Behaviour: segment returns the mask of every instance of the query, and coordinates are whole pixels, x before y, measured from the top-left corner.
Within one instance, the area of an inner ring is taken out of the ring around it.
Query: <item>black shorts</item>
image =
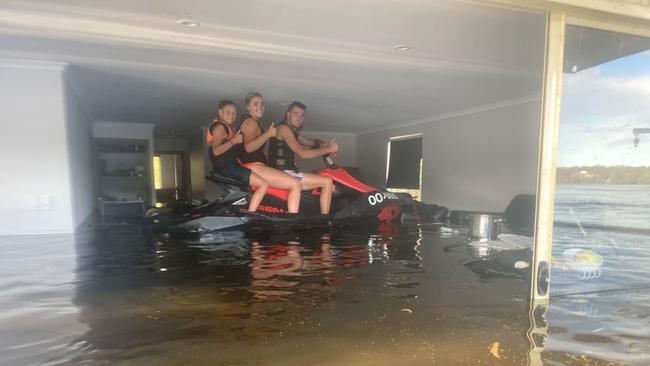
[[[251,170],[238,164],[227,164],[224,168],[220,170],[221,174],[227,177],[235,180],[241,183],[246,186],[250,186],[250,178]]]

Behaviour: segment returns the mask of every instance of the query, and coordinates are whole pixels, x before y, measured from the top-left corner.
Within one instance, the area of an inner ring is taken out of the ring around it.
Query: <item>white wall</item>
[[[148,140],[148,163],[147,167],[149,171],[149,177],[150,195],[152,203],[155,202],[155,191],[153,181],[153,169],[152,162],[154,153],[153,124],[147,123],[131,123],[108,121],[94,121],[92,128],[92,134],[94,138],[121,139],[131,139]]]
[[[0,163],[2,174],[0,179],[3,196],[0,202],[0,235],[39,233],[68,233],[73,231],[75,226],[72,210],[66,123],[64,109],[64,93],[63,72],[65,65],[50,63],[6,63],[0,63],[0,99],[2,103],[0,145]]]
[[[75,228],[90,217],[95,207],[95,202],[93,160],[94,156],[91,147],[92,135],[91,131],[92,125],[92,117],[83,98],[76,93],[69,80],[68,72],[64,72],[65,86],[65,118],[67,122],[67,143],[71,191],[75,193],[71,195],[72,204],[73,224]]]
[[[540,102],[538,98],[531,98],[517,103],[505,104],[474,112],[462,113],[432,122],[382,131],[359,134],[356,139],[357,163],[365,180],[369,183],[381,187],[385,186],[387,142],[390,137],[419,133],[423,133],[423,183],[422,196],[424,202],[440,204],[453,209],[503,211],[512,198],[519,193],[535,193],[537,177],[539,123],[540,117]]]

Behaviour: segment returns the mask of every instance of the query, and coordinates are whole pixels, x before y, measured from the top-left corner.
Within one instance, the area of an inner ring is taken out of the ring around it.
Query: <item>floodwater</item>
[[[483,278],[462,264],[487,253],[466,246],[445,252],[445,247],[462,239],[460,235],[441,232],[437,226],[392,226],[371,230],[324,230],[294,231],[277,228],[272,234],[229,232],[208,237],[183,239],[151,234],[134,224],[89,228],[76,236],[0,237],[0,365],[368,365],[563,365],[649,364],[649,290],[641,289],[574,295],[585,284],[570,271],[552,273],[564,287],[548,308],[529,309],[528,286],[520,275]]]
[[[558,185],[556,197],[555,216],[559,221],[579,223],[579,227],[556,227],[554,231],[553,252],[553,264],[551,272],[551,304],[547,313],[550,334],[546,347],[545,355],[551,359],[562,359],[565,352],[577,352],[627,365],[650,365],[650,238],[650,234],[632,231],[600,230],[589,225],[604,225],[629,229],[650,229],[650,185]],[[572,254],[585,249],[594,253],[581,263],[573,260]],[[583,360],[577,355],[575,362],[580,365]]]

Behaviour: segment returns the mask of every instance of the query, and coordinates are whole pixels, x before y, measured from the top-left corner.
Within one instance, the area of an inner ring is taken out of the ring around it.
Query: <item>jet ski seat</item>
[[[232,185],[245,189],[247,189],[247,187],[239,182],[233,179],[227,177],[215,171],[213,171],[205,178],[208,180],[219,185],[224,184],[228,185]]]
[[[248,187],[244,186],[239,182],[233,179],[224,176],[217,172],[213,171],[205,178],[221,187],[222,191],[221,196],[216,200],[219,202],[235,202],[247,196]]]
[[[230,197],[231,196],[238,192],[248,192],[255,189],[242,184],[235,180],[227,177],[217,172],[213,171],[207,177],[206,175],[206,179],[218,185],[224,189],[226,196]],[[274,196],[284,201],[288,201],[288,191],[286,190],[270,187],[267,190],[267,194]]]

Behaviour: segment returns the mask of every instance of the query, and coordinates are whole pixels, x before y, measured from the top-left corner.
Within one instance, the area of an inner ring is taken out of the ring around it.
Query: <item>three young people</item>
[[[245,185],[250,185],[255,188],[248,210],[252,212],[256,211],[268,188],[271,187],[288,190],[287,208],[289,213],[298,213],[300,202],[301,190],[321,189],[320,210],[322,214],[328,214],[331,206],[332,181],[328,178],[313,174],[300,172],[295,163],[295,154],[306,159],[336,153],[339,147],[334,139],[328,144],[300,135],[306,109],[305,105],[299,102],[292,102],[285,114],[285,120],[276,126],[272,123],[265,129],[261,126],[260,121],[266,111],[262,94],[251,92],[245,96],[245,105],[248,113],[242,117],[240,128],[236,133],[233,125],[237,113],[235,104],[229,100],[220,102],[217,117],[208,128],[209,153],[213,167],[216,171]],[[264,153],[264,147],[271,138],[269,153],[271,162]]]

